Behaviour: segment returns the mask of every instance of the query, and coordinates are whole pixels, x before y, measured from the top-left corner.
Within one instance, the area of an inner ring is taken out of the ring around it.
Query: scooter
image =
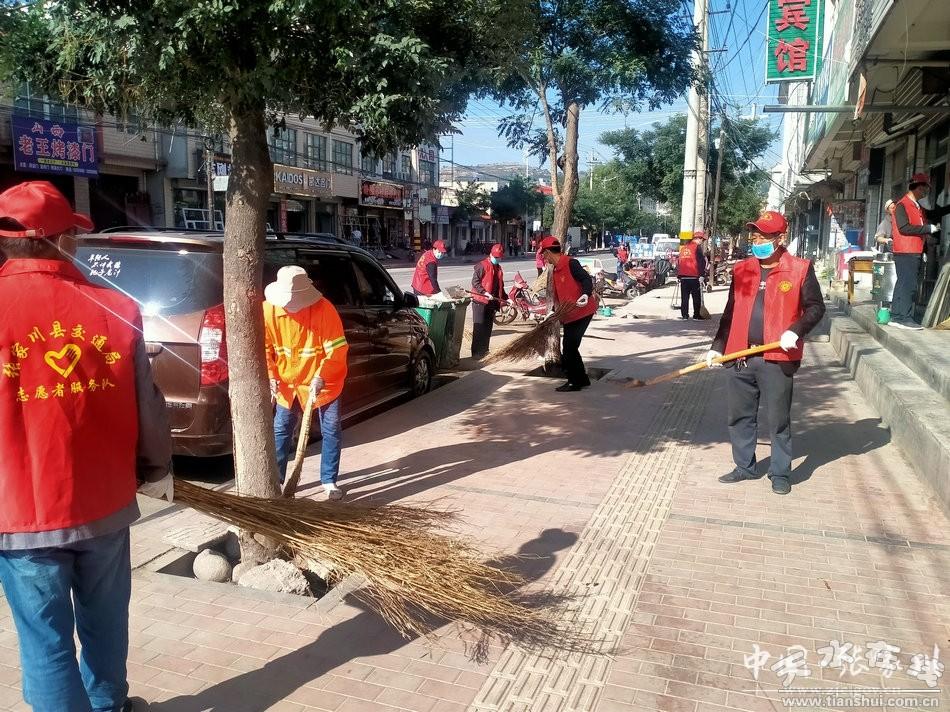
[[[609,279],[604,271],[599,271],[595,277],[594,286],[594,290],[600,297],[633,299],[641,293],[637,283],[625,273],[621,273],[620,277],[616,280]]]
[[[532,320],[539,322],[545,318],[548,310],[547,300],[541,295],[532,291],[532,290],[519,271],[515,277],[513,285],[508,293],[508,301],[496,313],[494,317],[495,323],[501,325],[510,324],[520,315],[523,320],[527,321]]]

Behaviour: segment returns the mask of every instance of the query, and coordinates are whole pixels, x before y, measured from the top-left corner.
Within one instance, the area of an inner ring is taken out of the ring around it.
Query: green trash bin
[[[438,368],[454,368],[459,364],[461,347],[464,336],[467,308],[472,300],[466,298],[452,301],[452,313],[447,322],[446,348],[439,360]]]
[[[448,323],[452,315],[452,303],[441,303],[428,306],[416,307],[416,310],[426,322],[429,328],[429,334],[435,347],[435,367],[439,368],[446,348],[446,340],[448,332]]]

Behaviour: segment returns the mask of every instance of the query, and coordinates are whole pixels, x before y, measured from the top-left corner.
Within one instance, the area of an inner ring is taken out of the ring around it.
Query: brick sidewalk
[[[812,675],[795,679],[793,687],[839,686],[838,670],[820,667],[818,650],[833,640],[866,646],[880,640],[900,647],[900,669],[889,678],[867,672],[839,680],[873,688],[925,688],[906,672],[912,655],[950,646],[950,527],[824,344],[812,344],[796,387],[796,485],[788,498],[772,495],[766,480],[725,487],[714,480],[732,466],[724,421],[725,373],[709,373],[651,389],[623,391],[616,382],[601,382],[582,394],[555,394],[547,379],[516,377],[517,370],[478,371],[420,401],[397,408],[347,430],[343,483],[353,498],[418,502],[440,498],[463,512],[462,530],[498,555],[531,554],[519,562],[534,585],[576,594],[577,613],[621,645],[611,657],[546,657],[493,647],[483,663],[470,660],[471,646],[449,625],[436,646],[422,640],[404,641],[340,590],[316,602],[135,571],[129,675],[134,693],[153,701],[153,709],[168,712],[307,710],[446,712],[509,710],[612,712],[616,710],[781,710],[780,680],[770,669],[791,645],[805,646]],[[713,325],[660,318],[614,319],[597,321],[583,347],[593,364],[638,377],[656,375],[703,353]],[[0,602],[0,709],[20,711],[18,662],[9,614]],[[160,532],[196,517],[171,511],[133,528],[137,565],[164,553]],[[650,317],[670,315],[668,289],[633,301],[628,311]],[[756,682],[743,663],[756,645],[771,656]],[[303,486],[314,482],[318,458],[308,460]],[[950,676],[944,676],[938,698],[949,705]],[[712,310],[724,300],[721,292],[706,300]]]

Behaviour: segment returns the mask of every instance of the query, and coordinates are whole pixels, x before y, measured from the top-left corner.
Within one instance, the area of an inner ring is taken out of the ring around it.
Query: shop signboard
[[[396,184],[365,180],[361,182],[360,197],[360,204],[365,206],[398,209],[405,209],[407,199],[405,186]]]
[[[823,18],[823,0],[768,0],[767,53],[766,83],[814,80],[818,69],[818,62],[821,55],[821,46]]]
[[[853,36],[854,18],[854,4],[847,2],[839,5],[831,38],[823,52],[819,72],[813,88],[811,104],[816,106],[839,105],[846,103],[847,98],[850,73],[848,61]],[[817,113],[810,116],[808,134],[808,154],[828,132],[828,127],[839,115],[824,113]]]
[[[13,115],[12,124],[15,170],[67,174],[90,177],[98,177],[98,164],[95,135],[96,130],[92,127]]]
[[[277,164],[274,168],[274,193],[313,197],[332,196],[332,174]]]

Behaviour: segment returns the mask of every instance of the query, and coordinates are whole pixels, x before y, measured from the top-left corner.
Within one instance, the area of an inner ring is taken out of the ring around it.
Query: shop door
[[[126,211],[126,204],[127,196],[137,194],[139,188],[138,179],[133,177],[100,174],[98,178],[90,179],[89,184],[90,206],[91,217],[96,229],[101,230],[113,227],[127,226],[133,223],[129,218]]]

